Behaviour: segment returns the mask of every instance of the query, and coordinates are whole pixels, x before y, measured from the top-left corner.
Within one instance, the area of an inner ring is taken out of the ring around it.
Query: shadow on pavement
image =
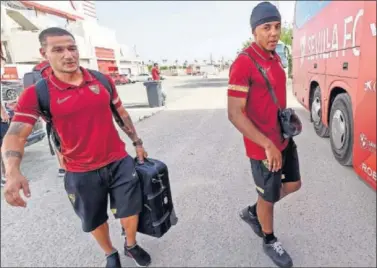
[[[226,87],[228,83],[228,79],[226,78],[212,78],[208,79],[204,78],[200,80],[185,81],[187,83],[176,86],[173,87],[176,88],[185,88],[189,89],[196,88],[206,88],[210,87],[211,88],[222,87]]]

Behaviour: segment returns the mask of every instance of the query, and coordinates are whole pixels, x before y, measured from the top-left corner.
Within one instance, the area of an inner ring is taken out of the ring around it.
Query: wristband
[[[138,141],[133,142],[133,146],[136,146],[134,147],[139,146],[143,145],[143,143],[141,139],[136,140]]]

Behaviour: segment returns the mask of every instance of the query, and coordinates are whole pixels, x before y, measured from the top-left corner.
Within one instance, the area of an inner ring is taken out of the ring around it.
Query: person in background
[[[154,64],[151,70],[152,78],[153,81],[159,81],[161,84],[161,78],[160,73],[161,75],[158,63],[154,63]],[[163,87],[161,85],[161,90],[163,99],[163,103],[165,103],[166,97],[167,96],[165,91]]]
[[[154,63],[154,64],[151,70],[152,78],[155,81],[160,81],[160,72],[159,68],[158,63]]]
[[[105,75],[113,89],[112,94],[86,69],[80,66],[79,52],[74,36],[66,30],[58,27],[52,27],[44,30],[39,34],[40,50],[41,54],[49,63],[53,72],[46,78],[50,97],[50,103],[55,131],[61,141],[62,148],[61,152],[66,170],[64,181],[67,197],[77,215],[81,219],[83,231],[92,234],[104,252],[107,260],[106,267],[121,268],[119,253],[112,244],[109,232],[108,217],[108,200],[110,195],[110,208],[116,219],[120,219],[121,225],[125,229],[127,238],[124,247],[124,254],[133,259],[138,266],[145,267],[151,263],[151,256],[137,243],[136,238],[139,216],[142,209],[142,191],[139,178],[135,169],[135,160],[127,153],[125,144],[121,139],[114,123],[110,100],[124,123],[118,125],[128,135],[135,149],[137,159],[142,164],[147,154],[131,120],[130,116],[123,106],[111,77]],[[20,168],[24,152],[24,142],[31,132],[35,123],[41,115],[34,84],[24,90],[19,99],[11,124],[3,142],[2,153],[6,168],[7,182],[4,189],[4,197],[8,204],[18,207],[26,207],[26,201],[19,195],[22,190],[26,198],[30,198],[31,194],[28,181],[21,173]]]
[[[48,62],[49,61],[42,61],[42,62],[36,65],[33,69],[33,71],[41,71],[41,76],[44,78],[48,78],[52,73],[52,69]],[[55,148],[55,154],[56,154],[59,166],[58,172],[58,176],[60,177],[64,177],[66,172],[65,171],[65,167],[64,165],[62,156],[60,152]]]
[[[286,105],[286,76],[279,57],[275,51],[281,32],[281,17],[277,8],[269,2],[261,2],[253,9],[250,20],[254,42],[239,55],[231,66],[229,77],[228,96],[228,116],[233,125],[243,134],[247,155],[250,160],[252,174],[255,182],[258,198],[256,203],[243,209],[240,214],[241,218],[250,225],[254,232],[263,239],[263,249],[276,265],[280,267],[291,267],[293,263],[291,258],[274,234],[273,222],[274,204],[289,194],[297,191],[301,186],[301,180],[297,147],[293,139],[283,139],[278,119],[278,108],[268,90],[267,84],[251,58],[255,60],[265,71],[266,75],[269,79],[280,105],[284,109]]]
[[[5,104],[3,100],[3,95],[1,89],[1,105],[0,103],[1,111],[1,124],[0,128],[1,133],[0,140],[0,149],[1,149],[3,138],[8,130],[9,126],[10,117],[7,111],[6,112]],[[4,163],[2,157],[0,158],[1,164],[1,187],[5,186],[6,181],[5,174],[5,168]],[[3,54],[2,49],[1,52],[1,76],[3,75],[4,71],[4,67],[6,60]]]

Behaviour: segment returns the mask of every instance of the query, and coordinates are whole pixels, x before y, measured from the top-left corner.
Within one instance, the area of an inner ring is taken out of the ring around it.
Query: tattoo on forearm
[[[25,126],[25,123],[17,122],[13,122],[15,123],[11,123],[7,132],[8,135],[19,135]]]
[[[12,157],[22,159],[22,153],[17,151],[6,151],[3,156],[4,156],[5,159],[11,158]]]
[[[131,118],[129,115],[130,114],[126,114],[122,116],[121,117],[122,121],[123,119],[124,125],[125,126],[121,127],[122,129],[128,136],[132,141],[136,140],[138,138],[137,135],[136,131]]]

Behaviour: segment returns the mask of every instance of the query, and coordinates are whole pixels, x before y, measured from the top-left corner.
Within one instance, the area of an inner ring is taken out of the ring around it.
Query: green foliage
[[[253,40],[254,39],[250,38],[249,39],[245,41],[242,45],[242,50],[243,50],[250,46]]]
[[[287,45],[290,46],[292,45],[292,28],[290,27],[283,27],[282,30],[280,40]]]
[[[292,78],[292,58],[291,54],[289,54],[288,59],[288,77],[291,78]]]

